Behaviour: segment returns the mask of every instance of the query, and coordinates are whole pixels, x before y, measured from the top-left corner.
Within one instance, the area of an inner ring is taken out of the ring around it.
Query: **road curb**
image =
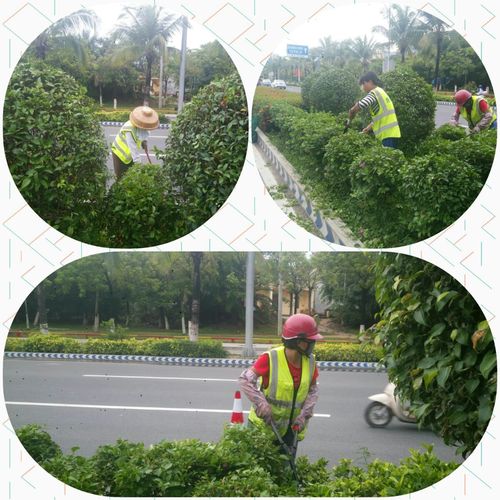
[[[198,358],[155,356],[127,355],[101,354],[81,354],[59,353],[17,352],[8,351],[4,353],[4,358],[13,359],[34,359],[57,360],[92,361],[115,362],[135,362],[184,366],[202,366],[225,367],[233,367],[246,368],[252,366],[254,359]],[[318,370],[333,371],[360,372],[384,372],[387,370],[378,363],[373,362],[331,361],[317,361]]]
[[[118,122],[106,121],[102,121],[100,122],[101,126],[112,126],[121,127],[123,126],[125,122]],[[170,125],[168,124],[160,124],[158,128],[163,129],[168,129]]]

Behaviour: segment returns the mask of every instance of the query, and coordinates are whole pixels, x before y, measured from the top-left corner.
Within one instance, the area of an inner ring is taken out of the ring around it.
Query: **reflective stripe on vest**
[[[379,113],[373,114],[370,107],[370,112],[372,116],[374,135],[380,140],[391,137],[393,138],[397,138],[401,137],[401,134],[394,106],[391,100],[385,91],[379,87],[375,87],[372,91],[377,99],[379,106]]]
[[[488,101],[481,96],[472,96],[472,102],[473,100],[472,108],[470,116],[464,106],[460,108],[460,113],[463,118],[468,122],[470,128],[474,128],[482,119],[485,113],[481,113],[480,106],[481,101],[485,101],[488,105],[487,113],[492,113],[492,118],[489,125],[491,125],[497,118],[495,113],[489,104]]]
[[[285,355],[285,347],[282,346],[271,350],[267,353],[269,357],[269,384],[267,388],[263,390],[264,394],[272,409],[273,419],[279,432],[283,436],[287,431],[292,411],[294,389],[293,380]],[[299,414],[306,398],[312,381],[315,367],[314,355],[309,357],[301,356],[302,367],[301,374],[301,381],[297,393],[292,418],[292,423]],[[265,425],[262,419],[257,416],[253,407],[250,412],[249,419],[254,425]],[[305,429],[299,433],[299,439],[303,439],[305,433]]]
[[[118,156],[123,163],[128,164],[133,161],[132,155],[126,139],[126,134],[129,133],[133,136],[132,137],[138,148],[142,147],[141,146],[141,142],[136,132],[135,128],[130,121],[129,121],[124,124],[115,138],[111,148],[114,153]]]

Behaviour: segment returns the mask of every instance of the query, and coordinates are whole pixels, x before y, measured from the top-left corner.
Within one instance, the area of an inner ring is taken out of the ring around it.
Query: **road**
[[[171,440],[197,438],[206,441],[216,441],[220,438],[223,425],[230,420],[234,394],[238,387],[236,381],[241,368],[189,367],[120,363],[4,359],[4,393],[11,422],[14,428],[31,423],[45,424],[49,432],[67,453],[74,446],[80,446],[80,454],[91,455],[100,444],[114,443],[119,437],[148,445],[164,439]],[[397,462],[408,454],[408,448],[419,448],[422,443],[435,443],[437,455],[446,460],[456,459],[453,449],[445,446],[433,433],[418,430],[417,426],[394,421],[385,429],[371,429],[362,418],[368,395],[382,391],[387,379],[385,374],[346,373],[321,371],[320,376],[320,398],[315,410],[318,415],[311,422],[306,440],[299,446],[299,453],[314,459],[325,457],[333,464],[341,458],[359,458],[361,449],[367,448],[374,457]],[[249,402],[243,397],[244,411],[249,409]]]
[[[438,104],[437,103],[437,107],[435,117],[435,121],[436,127],[440,127],[440,126],[449,122],[454,111],[454,107],[450,105]],[[296,86],[287,86],[287,91],[294,93],[301,93],[301,88]],[[460,125],[467,125],[466,121],[460,118]]]
[[[113,163],[111,155],[111,145],[115,138],[121,127],[117,126],[102,126],[109,152],[107,163],[107,167],[110,178],[107,185],[108,190],[114,182],[114,176]],[[165,149],[165,141],[170,129],[158,129],[151,132],[148,141],[149,156],[150,156],[152,162],[155,163],[156,157],[153,152],[155,146],[161,149]],[[141,161],[144,163],[148,163],[147,156],[144,152],[141,156]]]

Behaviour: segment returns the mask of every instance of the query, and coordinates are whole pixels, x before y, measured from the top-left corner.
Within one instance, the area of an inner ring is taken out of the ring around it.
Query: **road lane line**
[[[54,407],[71,408],[101,409],[120,410],[158,411],[160,411],[202,413],[232,413],[234,410],[203,409],[187,408],[150,407],[126,406],[95,405],[73,404],[46,403],[30,402],[20,402],[6,401],[6,405],[29,406]],[[324,418],[330,418],[331,414],[314,414],[315,417]],[[248,414],[248,411],[242,412]]]
[[[107,378],[130,379],[142,379],[165,380],[173,380],[196,381],[205,381],[226,382],[230,382],[234,383],[237,382],[237,379],[229,379],[207,378],[198,378],[178,377],[156,376],[128,376],[112,375],[90,374],[84,374],[83,377],[100,378]]]

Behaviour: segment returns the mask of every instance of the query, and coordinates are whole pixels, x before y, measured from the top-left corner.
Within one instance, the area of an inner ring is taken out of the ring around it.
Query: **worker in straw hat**
[[[283,325],[282,338],[283,345],[261,355],[251,367],[243,371],[239,378],[240,388],[252,403],[248,424],[258,427],[269,425],[277,432],[286,445],[292,445],[295,437],[294,432],[298,432],[297,439],[303,440],[309,419],[313,416],[313,410],[318,398],[318,388],[317,384],[318,372],[314,356],[312,352],[316,341],[324,337],[319,334],[315,319],[305,314],[296,314],[289,317]],[[259,379],[263,380],[259,388]]]
[[[159,128],[159,118],[157,113],[151,108],[147,106],[138,106],[129,114],[129,120],[121,128],[112,145],[112,152],[114,171],[118,181],[133,163],[140,162],[140,151],[141,147],[148,154],[147,138],[149,137],[149,131]]]

